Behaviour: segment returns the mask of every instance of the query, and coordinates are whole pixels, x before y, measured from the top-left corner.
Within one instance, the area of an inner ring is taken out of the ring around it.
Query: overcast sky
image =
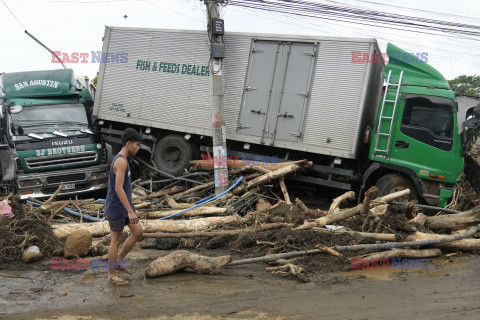
[[[0,0],[0,20],[2,24],[0,33],[2,41],[0,48],[0,72],[11,72],[60,68],[60,65],[51,63],[51,55],[37,44],[24,33],[25,28],[53,50],[65,52],[88,52],[101,50],[105,25],[114,26],[205,30],[206,21],[203,1],[197,0],[20,0]],[[480,40],[459,39],[357,25],[353,23],[332,22],[316,19],[307,20],[301,18],[230,6],[226,6],[221,13],[225,21],[226,31],[296,34],[374,38],[378,39],[381,50],[385,51],[388,41],[410,52],[428,52],[428,62],[443,74],[448,80],[462,74],[480,75]],[[409,0],[397,1],[373,0],[369,1],[361,0],[315,0],[323,3],[328,2],[362,7],[402,14],[480,25],[480,0]],[[99,63],[84,63],[66,64],[79,76],[86,75],[93,79],[99,68]],[[10,8],[19,21],[8,11],[4,3]],[[397,7],[389,6],[393,2]]]

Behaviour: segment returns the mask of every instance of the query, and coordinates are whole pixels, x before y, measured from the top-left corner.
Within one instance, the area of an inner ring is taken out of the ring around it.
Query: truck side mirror
[[[472,117],[463,122],[463,126],[467,129],[473,129],[480,125],[480,119],[479,119],[475,117]]]
[[[473,111],[476,116],[479,117],[480,117],[480,104],[479,104],[475,107],[474,107]]]
[[[15,114],[20,113],[23,109],[24,108],[20,105],[12,105],[14,106],[10,106],[9,109],[10,113]]]

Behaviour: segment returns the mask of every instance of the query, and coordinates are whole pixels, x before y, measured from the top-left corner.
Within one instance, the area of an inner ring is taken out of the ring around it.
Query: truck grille
[[[89,183],[76,183],[75,185],[75,189],[71,189],[62,191],[62,192],[66,192],[79,191],[84,190],[90,188],[91,184]],[[58,188],[58,186],[53,186],[55,187],[50,187],[42,188],[42,193],[47,194],[53,194]]]
[[[76,174],[65,175],[57,176],[50,176],[46,178],[48,184],[54,184],[64,182],[83,181],[86,179],[86,173],[78,173]]]
[[[32,169],[44,168],[53,167],[61,165],[77,164],[95,162],[98,156],[97,152],[93,151],[88,151],[86,152],[81,152],[66,154],[55,155],[36,157],[25,158],[25,161],[27,168]]]

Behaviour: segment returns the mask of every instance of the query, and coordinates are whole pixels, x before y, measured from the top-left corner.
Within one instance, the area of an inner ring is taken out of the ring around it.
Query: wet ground
[[[169,252],[150,249],[141,249],[138,244],[127,258],[134,275],[123,277],[132,283],[127,287],[113,287],[106,284],[107,269],[97,261],[93,269],[91,260],[86,270],[53,270],[50,259],[27,265],[20,262],[0,265],[0,319],[200,319],[373,319],[377,318],[404,319],[480,319],[480,254],[452,254],[429,260],[427,269],[372,269],[347,271],[348,265],[329,256],[309,265],[310,282],[304,283],[272,275],[265,270],[267,264],[261,263],[228,267],[206,275],[184,272],[154,279],[145,279],[144,274],[146,264]],[[323,197],[308,195],[309,190],[303,190],[302,199],[309,207],[327,210],[333,195]],[[233,253],[225,248],[210,250],[199,248],[201,254],[215,256]]]
[[[480,256],[464,254],[430,260],[428,268],[421,270],[383,269],[360,270],[317,273],[308,284],[273,276],[267,273],[263,263],[231,267],[216,271],[209,275],[201,275],[185,272],[154,279],[145,279],[143,273],[148,262],[167,252],[150,249],[146,250],[136,247],[128,257],[135,274],[127,277],[132,284],[127,287],[113,287],[106,285],[107,270],[100,267],[92,270],[91,263],[87,270],[52,270],[50,260],[28,265],[20,264],[3,265],[0,270],[0,319],[224,319],[368,319],[388,317],[395,319],[480,319]]]

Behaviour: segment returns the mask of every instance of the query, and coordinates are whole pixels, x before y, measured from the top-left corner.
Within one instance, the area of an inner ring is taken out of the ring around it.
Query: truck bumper
[[[17,175],[17,179],[18,193],[21,199],[49,197],[56,191],[63,181],[63,189],[58,195],[76,195],[93,191],[107,189],[109,170],[110,164],[105,164],[92,167],[39,173],[23,174]]]

